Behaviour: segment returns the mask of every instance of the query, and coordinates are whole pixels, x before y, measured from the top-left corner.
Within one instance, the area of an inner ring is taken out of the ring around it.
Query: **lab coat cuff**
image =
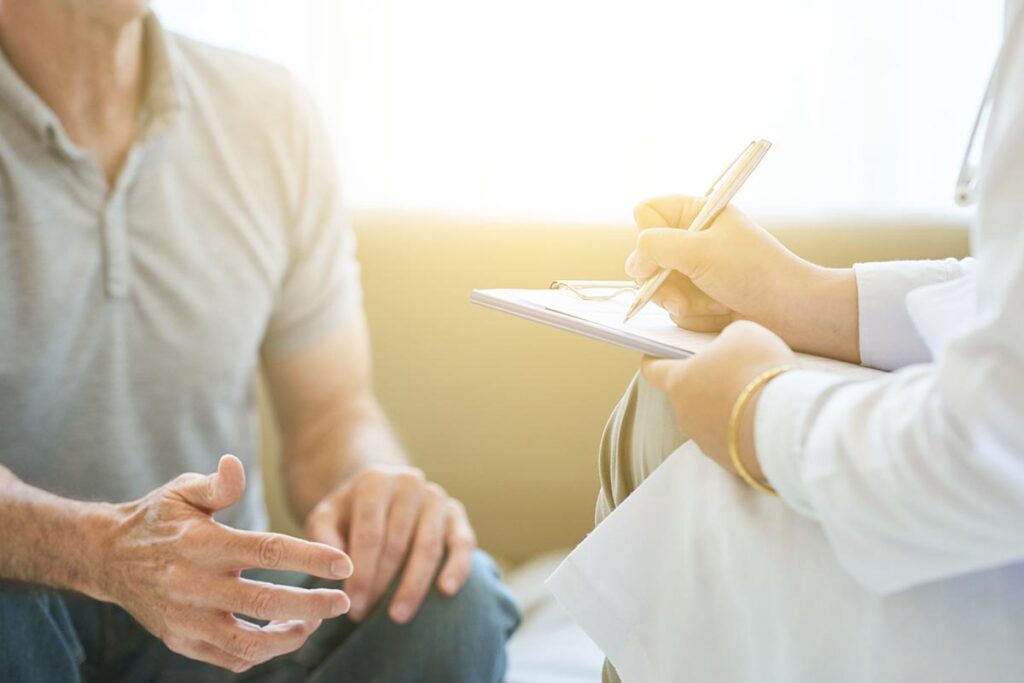
[[[830,389],[849,380],[829,373],[805,370],[794,370],[781,375],[767,384],[758,399],[754,430],[755,444],[761,468],[769,483],[789,506],[806,516],[814,518],[815,514],[801,473],[805,454],[805,448],[812,414]]]
[[[929,261],[902,261],[855,264],[854,269],[858,290],[860,355],[862,364],[885,370],[892,370],[912,364],[931,361],[931,353],[912,321],[906,303],[906,294],[920,287],[949,280],[963,274],[959,264],[955,259]]]

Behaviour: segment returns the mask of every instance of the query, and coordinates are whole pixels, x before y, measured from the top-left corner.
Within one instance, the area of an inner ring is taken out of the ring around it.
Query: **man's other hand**
[[[240,576],[242,569],[255,568],[297,571],[329,579],[343,580],[353,572],[349,558],[339,549],[278,534],[234,530],[215,521],[211,515],[238,502],[246,485],[241,461],[229,454],[221,458],[217,473],[209,475],[185,474],[135,502],[114,506],[114,523],[109,529],[101,589],[102,597],[121,606],[176,653],[238,672],[299,648],[324,619],[343,615],[349,608],[349,599],[342,590],[323,589],[309,590],[248,580]],[[269,622],[262,627],[234,616],[238,614]]]
[[[410,621],[424,600],[436,575],[439,591],[450,596],[456,594],[469,577],[476,540],[462,504],[447,495],[439,485],[427,481],[423,473],[415,467],[397,466],[369,466],[359,470],[317,505],[307,517],[306,526],[310,539],[345,550],[351,555],[355,570],[344,586],[353,604],[349,617],[356,620],[364,618],[387,590],[404,562],[405,568],[388,610],[390,617],[399,624]],[[446,556],[444,565],[438,576],[438,568]]]

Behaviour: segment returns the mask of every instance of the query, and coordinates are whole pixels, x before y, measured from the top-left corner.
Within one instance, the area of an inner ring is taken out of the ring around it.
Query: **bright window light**
[[[636,0],[613,2],[585,0],[157,0],[156,8],[166,25],[200,39],[264,56],[290,67],[313,92],[326,115],[344,169],[346,192],[355,208],[426,209],[496,217],[623,221],[637,201],[655,194],[703,192],[719,170],[752,138],[768,137],[776,145],[736,202],[762,215],[908,214],[955,215],[952,198],[960,157],[1002,33],[1003,0],[714,0]]]

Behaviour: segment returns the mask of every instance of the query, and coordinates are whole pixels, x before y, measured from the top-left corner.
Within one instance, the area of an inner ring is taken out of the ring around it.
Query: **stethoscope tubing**
[[[1014,38],[1021,35],[1024,24],[1024,7],[1021,7],[1013,19],[1005,36],[976,115],[960,168],[954,198],[956,203],[961,206],[971,206],[977,199],[979,164],[972,163],[976,152],[980,150],[987,131],[995,95],[996,86],[999,81],[1006,57]]]

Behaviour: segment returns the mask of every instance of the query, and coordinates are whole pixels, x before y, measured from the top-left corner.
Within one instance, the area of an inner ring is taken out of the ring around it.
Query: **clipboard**
[[[645,307],[626,323],[623,319],[633,300],[639,286],[634,281],[576,280],[556,280],[545,289],[475,289],[469,298],[471,303],[646,355],[664,358],[687,358],[711,344],[718,337],[717,333],[694,332],[678,327],[664,310],[656,306]],[[831,359],[797,353],[800,366],[865,379],[882,375],[882,371]]]

